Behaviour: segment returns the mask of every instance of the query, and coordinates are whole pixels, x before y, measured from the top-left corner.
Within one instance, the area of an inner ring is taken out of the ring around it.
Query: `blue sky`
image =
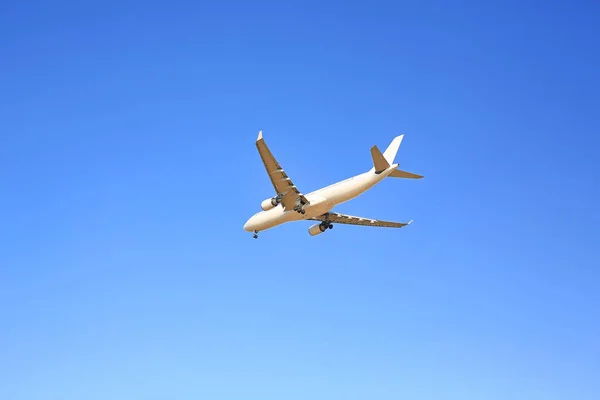
[[[592,1],[498,2],[220,2],[77,2],[4,2],[0,10],[0,399],[366,399],[600,399],[599,184],[600,7]],[[265,232],[255,241],[241,226],[273,192],[253,143],[259,128],[281,164],[304,193],[370,169],[370,146],[385,147],[396,134],[406,134],[397,158],[404,169],[425,175],[424,181],[389,180],[337,210],[350,214],[415,223],[401,230],[339,226],[319,237],[308,236],[308,223],[290,224]]]

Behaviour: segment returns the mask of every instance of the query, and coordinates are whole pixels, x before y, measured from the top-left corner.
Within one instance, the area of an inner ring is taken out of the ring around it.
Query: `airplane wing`
[[[309,202],[304,196],[296,187],[275,158],[267,146],[262,136],[262,131],[260,131],[256,142],[256,146],[263,163],[277,195],[281,195],[281,202],[285,211],[292,210],[298,203],[303,204],[308,204]]]
[[[353,225],[366,226],[386,227],[393,228],[399,228],[403,227],[412,223],[412,220],[406,223],[392,222],[373,219],[359,217],[336,213],[334,212],[330,212],[317,217],[309,218],[312,220],[323,221],[327,220],[332,223],[336,223]]]

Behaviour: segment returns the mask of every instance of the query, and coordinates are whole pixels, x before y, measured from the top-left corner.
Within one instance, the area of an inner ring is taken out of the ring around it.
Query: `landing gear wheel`
[[[328,227],[329,229],[333,229],[333,224],[329,224]]]
[[[258,231],[255,231],[253,237],[255,239],[259,238],[258,237]]]
[[[306,212],[307,211],[303,209],[300,211],[303,216]]]

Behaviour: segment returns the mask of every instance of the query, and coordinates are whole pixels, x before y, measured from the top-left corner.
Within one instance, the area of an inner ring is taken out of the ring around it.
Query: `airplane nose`
[[[259,228],[260,224],[260,220],[255,216],[257,215],[253,216],[249,219],[247,221],[244,225],[244,230],[249,232],[253,232]]]

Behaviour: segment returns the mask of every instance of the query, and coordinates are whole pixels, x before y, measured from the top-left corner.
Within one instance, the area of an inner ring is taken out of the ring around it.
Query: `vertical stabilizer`
[[[404,135],[403,134],[394,138],[387,148],[383,154],[384,158],[386,159],[389,164],[394,164],[394,160],[399,148],[402,141]]]

